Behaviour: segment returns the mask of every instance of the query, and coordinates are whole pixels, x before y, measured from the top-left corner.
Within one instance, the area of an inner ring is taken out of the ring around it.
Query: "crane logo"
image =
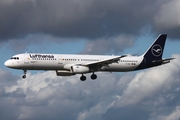
[[[157,57],[159,57],[162,53],[162,47],[160,45],[156,44],[151,48],[151,50],[152,54]]]

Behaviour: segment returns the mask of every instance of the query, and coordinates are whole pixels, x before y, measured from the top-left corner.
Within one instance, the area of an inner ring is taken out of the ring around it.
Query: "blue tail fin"
[[[157,66],[171,62],[169,61],[174,59],[175,58],[162,59],[162,57],[163,53],[166,40],[167,35],[166,34],[162,34],[160,35],[159,36],[150,47],[142,56],[144,57],[142,62],[141,63],[136,69],[137,70],[148,68]]]
[[[167,35],[166,34],[162,34],[158,36],[158,37],[150,47],[143,55],[145,59],[150,61],[153,60],[161,60],[162,58],[163,53],[166,40]]]

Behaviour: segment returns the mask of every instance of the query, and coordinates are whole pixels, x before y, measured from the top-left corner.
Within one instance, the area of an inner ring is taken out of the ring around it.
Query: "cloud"
[[[0,21],[1,25],[0,30],[0,40],[3,41],[11,39],[15,39],[24,38],[30,34],[41,34],[54,36],[62,38],[62,37],[71,38],[85,38],[91,40],[102,38],[106,36],[110,37],[117,36],[121,34],[132,35],[136,36],[141,35],[147,32],[152,32],[156,34],[163,32],[170,33],[173,37],[172,31],[180,29],[176,26],[178,23],[178,19],[173,18],[178,18],[178,11],[177,7],[179,3],[178,0],[173,0],[172,2],[161,0],[154,0],[149,2],[140,0],[138,0],[135,2],[131,0],[121,0],[119,1],[115,0],[111,1],[107,0],[91,0],[87,1],[81,0],[41,0],[0,0]],[[168,24],[165,23],[169,22],[171,17],[173,20],[165,30],[159,29]],[[153,31],[150,30],[154,27]],[[177,13],[176,15],[171,13]],[[166,12],[170,14],[165,14]]]
[[[134,105],[136,106],[128,106],[120,108],[112,108],[108,109],[106,113],[102,115],[102,120],[108,120],[112,119],[116,120],[120,119],[125,120],[129,119],[127,120],[135,120],[133,119],[142,120],[146,120],[150,118],[150,111],[149,113],[148,109],[138,105]]]
[[[93,41],[88,41],[90,42],[86,43],[85,50],[84,48],[83,53],[99,54],[105,53],[112,54],[116,54],[123,51],[125,48],[130,47],[134,45],[134,39],[136,39],[132,36],[120,35],[116,37],[115,37],[100,39]]]
[[[121,106],[126,105],[136,104],[138,102],[147,97],[155,94],[155,91],[161,90],[163,88],[164,91],[171,89],[171,84],[180,79],[177,76],[177,75],[180,71],[179,70],[180,65],[177,61],[179,58],[180,60],[179,56],[175,55],[172,57],[176,58],[175,62],[169,63],[171,64],[161,66],[157,68],[148,70],[147,71],[138,73],[135,77],[128,85],[127,89],[124,90],[123,95],[120,99],[118,104]]]
[[[179,27],[180,25],[180,18],[179,13],[180,15],[180,10],[177,9],[178,5],[179,7],[180,2],[177,0],[172,0],[171,2],[165,3],[160,7],[160,10],[155,18],[155,20],[159,26],[164,27],[160,29],[170,29],[175,27]]]
[[[90,118],[92,113],[93,117],[100,118],[102,113],[107,109],[106,104],[111,104],[110,100],[100,102],[101,99],[103,100],[104,98],[99,98],[99,94],[111,94],[107,91],[113,91],[116,79],[113,74],[106,75],[102,74],[99,75],[105,83],[99,81],[93,81],[89,80],[91,76],[88,76],[89,79],[85,82],[81,82],[78,75],[73,77],[57,77],[54,72],[45,72],[43,73],[39,73],[32,75],[28,73],[28,77],[24,80],[18,77],[16,81],[13,85],[7,85],[9,86],[2,85],[1,87],[4,91],[8,98],[4,97],[6,99],[10,98],[13,102],[9,105],[17,107],[17,111],[10,111],[14,113],[17,112],[16,116],[12,114],[14,120],[18,115],[17,119],[34,119],[32,120],[41,119],[60,119],[58,118],[65,119],[82,119],[83,114],[87,113],[87,117],[84,117],[85,119]],[[18,94],[22,94],[22,95],[18,97]],[[108,87],[109,84],[112,87]],[[105,89],[99,89],[103,87]],[[106,98],[108,96],[103,96]],[[5,105],[8,106],[8,104]]]
[[[68,77],[62,77],[56,76],[55,72],[39,72],[35,74],[30,74],[28,71],[27,79],[23,79],[8,72],[0,69],[1,82],[0,87],[0,101],[1,99],[0,108],[0,119],[4,119],[8,120],[13,119],[20,119],[18,120],[27,119],[35,120],[42,119],[53,119],[86,120],[98,119],[102,120],[115,119],[150,119],[157,120],[179,118],[179,109],[180,73],[180,63],[179,65],[180,55],[176,54],[171,57],[177,58],[169,63],[169,64],[137,72],[121,74],[109,73],[97,73],[98,79],[95,81],[90,80],[90,75],[87,73],[87,81],[83,82],[79,80],[80,75]]]
[[[180,10],[178,8],[179,4],[180,6],[180,1],[178,0],[171,0],[173,1],[169,1],[162,4],[159,10],[155,16],[154,17],[155,26],[156,30],[160,31],[164,33],[169,33],[170,37],[173,37],[177,39],[178,37],[178,40],[180,36],[179,36],[178,32],[180,29]]]
[[[81,0],[11,0],[0,0],[0,46],[6,45],[11,48],[18,53],[24,51],[28,51],[32,52],[41,51],[49,47],[45,46],[52,43],[59,44],[66,42],[70,42],[82,40],[86,41],[84,49],[81,53],[90,54],[115,54],[123,51],[127,47],[132,47],[134,43],[139,36],[143,36],[149,34],[157,36],[162,33],[168,34],[168,39],[175,38],[179,41],[179,15],[178,7],[180,1],[174,0],[170,2],[167,0],[160,0],[146,1],[138,0],[135,2],[131,0],[115,0],[111,1],[107,0],[91,0],[87,1]],[[33,46],[33,51],[28,49]],[[39,47],[40,44],[43,47]]]
[[[173,81],[174,80],[178,79],[173,77],[176,76],[172,74],[177,74],[176,72],[179,68],[176,69],[173,67],[174,68],[163,66],[157,69],[153,70],[153,69],[149,71],[145,72],[138,73],[135,77],[129,84],[127,88],[127,89],[124,90],[123,95],[120,100],[118,104],[121,106],[125,106],[133,104],[135,104],[145,98],[152,95],[157,91],[163,87],[167,88],[165,89],[170,89],[169,87],[170,83],[171,85]],[[158,71],[161,70],[160,72]],[[170,71],[172,72],[169,72]]]
[[[161,120],[179,120],[180,118],[180,109],[178,105],[177,108],[173,111],[171,111],[173,112],[168,115],[166,116],[159,116],[158,119]]]
[[[57,46],[60,51],[62,46],[65,43],[69,45],[69,43],[71,44],[76,43],[80,43],[78,42],[83,40],[82,39],[78,39],[74,38],[75,39],[65,38],[60,38],[49,35],[39,34],[30,34],[25,37],[26,38],[13,39],[9,39],[9,41],[8,42],[4,42],[0,43],[0,46],[5,48],[12,52],[14,53],[12,54],[18,54],[24,52],[30,52],[34,53],[39,52],[49,52],[50,48],[54,48],[55,46],[53,45],[57,45]]]

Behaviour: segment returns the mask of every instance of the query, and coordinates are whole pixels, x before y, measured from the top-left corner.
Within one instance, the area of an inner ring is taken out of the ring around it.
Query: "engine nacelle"
[[[56,75],[59,76],[67,76],[76,75],[70,71],[62,70],[56,70]]]
[[[89,67],[85,66],[80,66],[76,65],[78,66],[71,66],[72,73],[77,74],[89,73],[90,72]]]

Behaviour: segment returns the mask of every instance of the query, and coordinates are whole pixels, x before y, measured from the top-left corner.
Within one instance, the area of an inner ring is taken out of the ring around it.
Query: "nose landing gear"
[[[22,77],[24,80],[26,78],[26,74],[27,70],[22,70],[24,71],[24,75]]]

